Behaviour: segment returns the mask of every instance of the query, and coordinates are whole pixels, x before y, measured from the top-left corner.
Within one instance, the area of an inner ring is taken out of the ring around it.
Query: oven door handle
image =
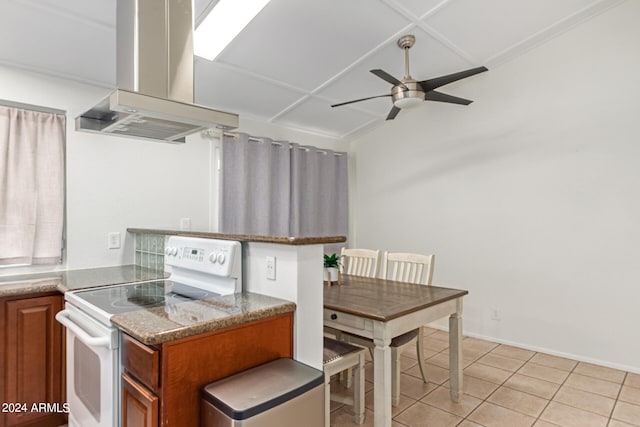
[[[111,347],[111,337],[107,335],[95,337],[91,336],[71,319],[68,310],[63,310],[58,312],[55,317],[57,321],[67,328],[82,342],[87,346],[96,347]]]

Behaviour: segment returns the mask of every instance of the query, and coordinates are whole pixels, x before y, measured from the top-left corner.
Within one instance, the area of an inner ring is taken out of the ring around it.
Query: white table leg
[[[385,339],[374,339],[375,346],[374,353],[374,427],[390,427],[392,416],[391,393],[391,350],[389,346],[391,338]]]
[[[462,396],[463,392],[463,364],[462,341],[462,299],[458,298],[456,306],[456,313],[452,314],[449,319],[449,352],[450,382],[450,394],[451,398],[454,402],[458,402]]]

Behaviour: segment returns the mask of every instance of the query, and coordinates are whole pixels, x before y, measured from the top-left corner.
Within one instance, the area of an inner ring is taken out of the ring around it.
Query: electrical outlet
[[[189,218],[181,218],[180,221],[180,230],[183,231],[190,231],[191,229],[191,219]]]
[[[495,308],[491,308],[490,310],[491,314],[491,320],[498,321],[502,320],[501,319],[501,313],[499,309]]]
[[[121,239],[120,232],[110,232],[108,235],[108,249],[119,249],[121,246]]]
[[[267,256],[266,259],[266,278],[269,280],[275,280],[276,278],[276,260],[274,256]]]

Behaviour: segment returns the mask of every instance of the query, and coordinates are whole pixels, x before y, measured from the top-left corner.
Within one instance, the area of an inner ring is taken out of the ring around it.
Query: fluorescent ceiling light
[[[194,53],[199,56],[209,60],[213,60],[246,26],[266,5],[270,0],[220,0],[213,8],[206,18],[204,19],[195,31],[194,38]]]

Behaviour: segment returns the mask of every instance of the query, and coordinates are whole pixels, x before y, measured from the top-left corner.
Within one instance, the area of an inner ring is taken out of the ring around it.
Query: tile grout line
[[[534,424],[541,420],[542,421],[547,422],[549,422],[545,420],[540,418],[541,416],[549,406],[550,404],[569,378],[571,375],[575,370],[579,364],[579,361],[569,372],[567,376],[559,386],[558,388],[550,398],[545,406],[540,413],[536,418]],[[566,405],[572,407],[574,406]],[[577,409],[581,409],[579,408],[574,408]]]
[[[522,366],[515,371],[510,374],[503,382],[499,384],[497,388],[484,398],[479,405],[463,419],[474,423],[476,422],[467,418],[474,413],[482,404],[487,403],[507,409],[516,412],[520,413],[520,412],[488,401],[489,398],[497,392],[500,388],[504,386],[507,381],[511,378],[527,363],[538,353],[536,351],[530,358],[525,361]],[[497,348],[502,344],[498,344],[498,345],[494,347],[488,352],[484,354],[475,361],[477,361]],[[484,366],[490,366],[489,364]],[[486,380],[480,379],[486,382]],[[514,360],[519,360],[518,358]],[[536,419],[534,423],[538,420]]]
[[[609,419],[607,423],[607,427],[612,422],[613,418],[613,414],[617,405],[624,386],[626,380],[629,374],[630,373],[626,372],[623,378],[614,403],[609,415]]]

